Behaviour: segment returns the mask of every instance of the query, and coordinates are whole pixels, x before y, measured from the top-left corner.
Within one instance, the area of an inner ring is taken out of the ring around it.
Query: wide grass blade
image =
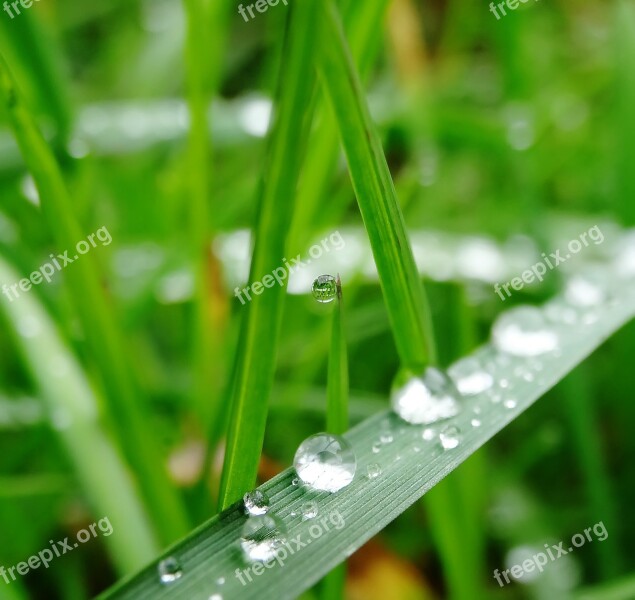
[[[184,577],[171,587],[160,586],[156,574],[156,564],[151,565],[136,577],[102,596],[102,600],[144,600],[183,599],[220,593],[229,597],[259,600],[282,600],[296,597],[382,529],[529,407],[599,346],[607,338],[635,315],[635,285],[625,283],[614,296],[611,310],[595,310],[596,319],[584,327],[568,324],[553,324],[553,329],[558,336],[559,346],[555,351],[539,357],[527,358],[501,354],[489,344],[473,354],[488,370],[494,379],[494,395],[488,391],[462,399],[462,410],[457,416],[442,423],[440,427],[455,426],[463,433],[457,448],[444,450],[438,441],[425,442],[422,438],[422,427],[409,426],[387,410],[366,420],[346,434],[357,455],[358,474],[352,484],[336,493],[314,492],[291,484],[296,473],[290,468],[262,486],[273,502],[271,511],[283,520],[288,530],[288,537],[311,543],[286,557],[283,566],[276,563],[256,576],[252,571],[250,582],[243,573],[249,566],[242,560],[238,545],[241,528],[246,518],[242,506],[238,503],[200,528],[170,552],[183,566]],[[300,508],[308,499],[318,504],[321,519],[302,521]],[[372,446],[379,439],[380,431],[393,435],[393,442],[383,446],[379,454],[372,452]],[[380,463],[383,473],[371,481],[364,474],[368,463]],[[334,527],[323,527],[319,536],[309,532],[319,521],[332,523]],[[221,577],[226,578],[222,590],[212,582]],[[477,406],[481,426],[472,426]],[[339,528],[334,525],[342,522],[346,524]]]

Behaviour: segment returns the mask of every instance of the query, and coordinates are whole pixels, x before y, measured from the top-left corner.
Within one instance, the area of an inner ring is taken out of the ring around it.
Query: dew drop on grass
[[[393,442],[393,435],[387,432],[385,432],[380,435],[380,442],[383,444],[388,444]]]
[[[382,445],[381,442],[375,442],[372,447],[372,452],[375,454],[379,453]]]
[[[573,305],[579,307],[587,307],[598,306],[607,300],[607,295],[603,287],[600,275],[591,271],[587,273],[573,276],[567,282],[564,293],[566,301]]]
[[[554,351],[558,346],[558,338],[556,333],[551,329],[543,313],[538,309],[532,306],[519,306],[503,313],[498,317],[492,328],[493,343],[499,351],[518,356],[536,356]]]
[[[321,303],[331,303],[337,296],[337,279],[331,275],[321,275],[315,279],[312,286],[312,293],[314,298]]]
[[[175,557],[168,557],[160,562],[158,565],[158,571],[160,582],[166,585],[174,582],[181,578],[183,571],[181,566]]]
[[[378,477],[382,472],[380,465],[376,463],[373,463],[368,465],[367,470],[367,476],[369,480],[372,480]]]
[[[308,438],[301,444],[296,452],[294,460],[294,467],[301,480],[310,487],[322,491],[336,492],[350,484],[353,480],[356,469],[356,457],[349,443],[342,437],[324,433],[319,433]]]
[[[508,399],[504,401],[504,404],[505,408],[510,409],[514,409],[517,405],[517,404],[516,400],[512,399]]]
[[[472,427],[476,428],[481,426],[481,421],[478,419],[475,418],[471,420],[471,423]]]
[[[212,594],[209,598],[209,600],[223,600],[222,596],[220,594],[214,593],[216,594]]]
[[[270,505],[270,501],[266,493],[260,490],[255,490],[246,493],[243,498],[245,510],[246,513],[252,516],[264,515],[268,510]]]
[[[217,585],[224,585],[225,583],[225,578],[223,577],[221,577],[216,580]]]
[[[296,477],[292,479],[291,484],[294,486],[298,486],[299,484],[300,479]]]
[[[461,434],[459,428],[455,426],[448,426],[441,431],[439,435],[439,439],[443,448],[447,450],[450,449],[454,449],[459,446],[461,438]]]
[[[450,367],[448,373],[455,383],[459,392],[463,395],[475,395],[483,392],[490,388],[493,384],[493,376],[485,370],[483,368],[477,359],[471,356],[456,363]]]
[[[267,562],[273,559],[276,551],[280,548],[285,541],[286,529],[283,522],[278,517],[268,514],[249,517],[243,526],[241,533],[240,544],[246,559],[251,562]]]
[[[310,501],[303,504],[302,509],[302,514],[303,520],[309,520],[315,518],[318,514],[318,507],[316,502]]]
[[[391,396],[392,407],[399,417],[411,424],[429,424],[455,416],[459,411],[458,397],[459,393],[451,379],[443,372],[433,367],[428,367],[422,376],[411,377],[403,384],[399,383],[393,389]],[[404,378],[400,374],[397,379]]]
[[[421,436],[423,440],[428,441],[432,441],[435,437],[435,430],[432,428],[425,428],[422,433]]]

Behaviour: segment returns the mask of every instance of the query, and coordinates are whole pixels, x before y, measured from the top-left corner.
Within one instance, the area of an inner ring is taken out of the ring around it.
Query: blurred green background
[[[0,599],[88,599],[154,557],[155,552],[213,514],[226,416],[223,406],[242,308],[232,289],[246,280],[249,238],[241,232],[254,227],[256,190],[264,169],[265,139],[288,8],[281,3],[246,23],[232,0],[182,4],[175,0],[136,0],[91,4],[70,0],[42,0],[13,18],[0,12],[0,50],[59,163],[83,238],[106,226],[113,241],[80,258],[99,283],[111,321],[95,309],[95,324],[117,330],[110,352],[114,367],[105,368],[87,332],[94,289],[68,277],[76,264],[12,302],[0,297],[0,564],[9,567],[107,515],[114,524],[113,538],[100,536],[75,551],[0,588]],[[506,261],[509,248],[531,244],[538,256],[600,222],[611,245],[621,228],[635,225],[635,172],[631,166],[635,124],[635,12],[632,2],[527,2],[497,21],[486,3],[448,0],[343,1],[347,30],[382,138],[409,230],[443,237],[450,256],[459,255],[465,241],[481,235]],[[631,371],[635,329],[626,327],[530,410],[348,561],[347,599],[404,598],[568,598],[598,585],[595,598],[635,598],[630,572],[635,564],[635,445]],[[398,361],[378,283],[367,271],[372,258],[363,241],[363,227],[329,114],[318,100],[318,115],[308,149],[287,256],[306,255],[311,244],[340,230],[347,244],[337,259],[344,263],[352,422],[384,407]],[[299,441],[324,427],[326,367],[330,331],[328,313],[309,296],[310,281],[287,296],[275,385],[259,476],[266,480],[290,463]],[[503,304],[486,277],[471,276],[470,266],[448,273],[442,258],[424,250],[419,258],[431,304],[442,362],[445,366],[485,341],[494,316],[513,303],[542,301],[557,291],[561,274],[554,271],[541,286],[528,286]],[[38,194],[11,131],[3,103],[0,124],[0,284],[13,284],[68,248],[39,206]],[[602,520],[610,535],[553,564],[541,578],[498,588],[491,571],[513,565],[518,548],[565,540]],[[170,490],[152,509],[139,491],[145,481],[161,489],[164,474]],[[124,388],[138,405],[132,417],[113,399]],[[35,336],[28,328],[28,311],[38,311],[47,331]],[[171,516],[170,501],[182,506],[182,514]]]

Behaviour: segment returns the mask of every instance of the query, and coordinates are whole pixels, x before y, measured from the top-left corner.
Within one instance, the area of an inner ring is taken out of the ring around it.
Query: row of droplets
[[[494,378],[476,357],[468,357],[452,366],[447,373],[431,366],[421,374],[402,372],[397,377],[391,393],[391,404],[394,411],[402,420],[412,425],[425,425],[420,438],[428,442],[438,437],[443,449],[450,450],[459,447],[461,439],[460,429],[453,424],[443,428],[438,434],[429,425],[455,417],[461,410],[459,398],[488,392],[493,403],[500,402],[503,396],[494,387]],[[566,309],[545,311],[529,306],[521,306],[503,313],[492,327],[492,339],[494,346],[500,353],[499,362],[505,363],[505,355],[531,358],[536,372],[542,368],[538,359],[541,355],[558,352],[559,340],[551,321],[573,324],[574,320]],[[357,460],[352,447],[343,437],[320,432],[311,436],[300,444],[294,458],[294,468],[298,477],[293,479],[292,485],[302,484],[310,489],[335,493],[349,485],[354,479],[357,467]],[[248,562],[270,562],[286,541],[287,530],[282,519],[270,511],[271,503],[266,493],[258,489],[244,495],[243,502],[247,518],[241,530],[240,543],[243,555]],[[590,293],[592,283],[576,281],[566,298],[571,304],[586,307],[596,305],[606,297],[598,292]],[[314,298],[321,303],[331,303],[337,296],[337,280],[332,275],[322,275],[315,280],[312,290]],[[161,583],[168,584],[178,580],[182,574],[181,566],[174,557],[169,557],[158,565]],[[318,509],[316,502],[306,502],[301,510],[303,520],[316,518]],[[393,442],[392,433],[386,429],[372,448],[373,453],[379,453],[381,446]],[[382,468],[377,462],[367,466],[367,480],[374,480],[382,474]],[[530,382],[533,378],[532,370],[518,366],[516,374]],[[480,409],[476,406],[474,417],[469,421],[473,428],[482,424],[478,416]],[[502,403],[509,409],[516,408],[516,400],[508,398]],[[504,391],[509,387],[509,381],[501,378],[497,387]],[[223,600],[219,594],[214,594],[208,600]],[[219,578],[217,584],[224,585],[224,578]]]

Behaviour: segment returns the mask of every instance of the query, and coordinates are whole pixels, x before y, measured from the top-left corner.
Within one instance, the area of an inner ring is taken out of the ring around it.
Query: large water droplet
[[[179,562],[173,557],[168,557],[160,562],[158,565],[158,572],[160,580],[162,584],[170,584],[181,578],[183,571]]]
[[[294,459],[294,467],[300,478],[307,485],[315,489],[332,492],[336,492],[350,484],[353,480],[356,468],[356,458],[351,446],[344,438],[325,433],[319,433],[308,438],[299,446]]]
[[[459,394],[453,383],[445,373],[433,367],[428,367],[421,377],[412,377],[403,384],[396,387],[393,391],[391,397],[392,408],[401,418],[412,424],[429,424],[455,416],[459,411],[459,405],[457,401]],[[404,376],[398,376],[399,380]]]
[[[441,444],[444,449],[453,449],[459,446],[461,438],[461,436],[459,428],[455,426],[449,426],[443,429],[439,435],[439,437]]]
[[[265,514],[269,510],[270,502],[268,496],[262,490],[255,490],[245,494],[243,498],[245,510],[249,515],[256,516]]]
[[[248,561],[267,562],[273,559],[277,550],[283,545],[285,541],[286,529],[283,522],[279,518],[269,514],[249,517],[243,526],[242,530],[240,543],[245,557]]]
[[[464,395],[475,395],[483,392],[491,387],[493,383],[493,378],[491,374],[484,370],[477,358],[469,357],[456,363],[450,367],[448,373],[454,381],[459,392]]]
[[[337,281],[335,277],[331,275],[321,275],[314,280],[312,287],[312,294],[317,301],[321,303],[330,303],[337,297]]]
[[[533,306],[521,306],[512,309],[500,315],[492,328],[492,336],[494,344],[500,351],[519,356],[535,356],[554,351],[558,346],[558,338],[555,332],[550,329],[542,312]]]

